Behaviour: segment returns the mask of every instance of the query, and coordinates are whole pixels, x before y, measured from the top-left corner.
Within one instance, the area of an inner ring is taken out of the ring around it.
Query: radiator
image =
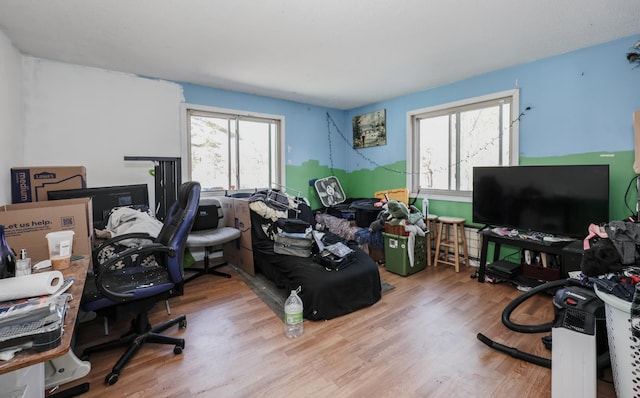
[[[480,235],[478,232],[479,228],[468,226],[465,225],[465,235],[469,257],[470,264],[473,266],[478,266],[478,262],[480,257],[481,243]],[[431,249],[435,251],[435,239]],[[450,248],[450,254],[453,255],[453,251]],[[453,231],[451,227],[450,236]]]

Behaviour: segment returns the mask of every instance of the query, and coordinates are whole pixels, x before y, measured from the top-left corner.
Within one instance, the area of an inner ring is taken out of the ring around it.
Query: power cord
[[[626,207],[632,215],[630,218],[634,222],[638,222],[637,212],[630,208],[628,202],[628,195],[629,195],[632,184],[638,179],[638,175],[634,175],[636,176],[632,177],[627,187],[625,192],[624,199],[625,205]]]

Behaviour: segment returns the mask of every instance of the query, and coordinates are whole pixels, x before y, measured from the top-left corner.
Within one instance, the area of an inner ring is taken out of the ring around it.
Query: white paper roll
[[[0,279],[0,301],[14,300],[52,294],[59,289],[63,282],[64,278],[61,272],[56,270],[45,272],[32,274],[23,276]]]

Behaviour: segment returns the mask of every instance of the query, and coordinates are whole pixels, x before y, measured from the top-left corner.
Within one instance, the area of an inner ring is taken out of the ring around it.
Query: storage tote
[[[614,385],[617,397],[622,398],[638,397],[640,389],[640,380],[637,376],[640,372],[640,363],[638,359],[640,356],[640,342],[637,338],[633,336],[631,329],[631,303],[606,292],[599,291],[596,284],[595,291],[597,295],[605,304],[605,310],[608,342]]]
[[[408,246],[409,236],[403,236],[391,234],[384,232],[382,234],[384,238],[385,244],[384,250],[385,254],[385,266],[388,271],[398,274],[402,276],[407,276],[422,270],[426,267],[426,243],[427,236],[415,236],[414,255],[414,263],[412,267],[409,260]]]

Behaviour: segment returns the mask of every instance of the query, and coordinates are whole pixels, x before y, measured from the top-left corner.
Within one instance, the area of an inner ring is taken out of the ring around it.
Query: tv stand
[[[582,241],[570,241],[552,242],[541,240],[524,239],[519,236],[502,236],[495,233],[490,230],[484,230],[480,232],[482,244],[481,247],[480,260],[477,278],[478,282],[483,283],[485,279],[487,263],[487,255],[489,243],[494,242],[493,262],[499,261],[501,246],[504,245],[534,252],[544,253],[547,257],[548,255],[557,256],[560,260],[560,268],[553,270],[549,268],[539,268],[540,276],[536,279],[547,280],[551,280],[565,278],[568,276],[568,271],[580,270],[580,264],[583,253],[582,248]],[[534,272],[538,270],[536,267],[532,267]],[[523,264],[523,266],[527,266],[532,269],[530,265]]]

